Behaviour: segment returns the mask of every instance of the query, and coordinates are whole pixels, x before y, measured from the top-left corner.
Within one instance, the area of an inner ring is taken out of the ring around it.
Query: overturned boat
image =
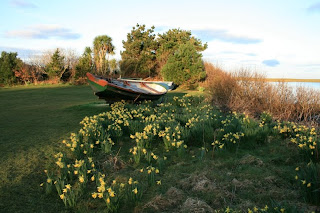
[[[98,76],[96,76],[90,73],[86,73],[88,80],[89,84],[92,88],[94,92],[100,99],[104,99],[108,102],[113,102],[121,100],[130,100],[134,101],[147,100],[157,100],[167,93],[168,90],[174,89],[174,85],[173,82],[157,81],[149,81],[126,79],[121,79],[105,78]]]

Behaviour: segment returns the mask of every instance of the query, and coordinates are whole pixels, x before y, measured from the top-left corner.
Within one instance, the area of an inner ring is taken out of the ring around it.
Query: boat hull
[[[103,99],[109,102],[113,102],[123,100],[141,101],[142,100],[157,100],[167,93],[167,89],[161,86],[139,81],[129,82],[122,80],[121,81],[109,79],[103,79],[99,77],[93,75],[89,73],[87,73],[88,80],[89,84],[93,90],[95,95],[98,95],[99,99]]]

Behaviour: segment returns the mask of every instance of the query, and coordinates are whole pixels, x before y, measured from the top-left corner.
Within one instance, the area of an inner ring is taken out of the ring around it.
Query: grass
[[[0,177],[1,181],[0,186],[0,208],[4,212],[58,212],[63,210],[63,206],[60,202],[45,196],[40,190],[39,184],[44,176],[43,171],[54,153],[59,149],[59,142],[64,138],[68,137],[70,132],[77,130],[80,122],[84,116],[96,114],[106,110],[104,107],[99,107],[98,103],[105,103],[99,101],[92,93],[91,89],[87,86],[63,86],[49,86],[2,88],[0,90],[0,163]]]
[[[162,153],[170,158],[155,180],[162,180],[161,186],[151,186],[145,189],[140,202],[120,206],[120,212],[189,212],[197,209],[223,209],[228,206],[234,209],[245,211],[256,206],[261,209],[266,205],[272,207],[277,205],[297,208],[301,212],[315,209],[304,200],[302,191],[294,179],[296,167],[302,164],[299,159],[298,149],[288,141],[276,136],[270,138],[261,144],[251,142],[231,151],[227,150],[211,151],[211,135],[200,134],[198,130],[190,141],[186,141],[188,148],[184,157],[177,157],[174,152],[166,153],[160,145],[155,147],[155,153],[161,157]],[[0,125],[1,130],[0,139],[0,180],[0,208],[2,212],[105,212],[105,205],[101,205],[98,200],[94,200],[87,194],[82,195],[74,209],[65,208],[57,193],[46,195],[39,185],[47,179],[42,170],[53,167],[53,155],[60,151],[67,151],[61,141],[69,137],[70,132],[77,132],[80,128],[79,122],[86,116],[94,115],[111,109],[102,106],[87,86],[63,86],[20,87],[0,89]],[[139,170],[149,164],[144,163],[136,165],[132,160],[132,154],[127,151],[135,144],[128,135],[124,135],[116,144],[112,153],[108,155],[98,152],[94,157],[97,161],[97,168],[107,171],[107,179],[129,177],[140,178],[145,180]],[[168,94],[166,101],[170,102],[173,96],[181,96],[188,91],[180,91]],[[122,162],[121,169],[109,168],[112,163],[116,164],[111,157],[116,157],[117,161]],[[205,139],[210,138],[206,143],[207,152],[202,156],[200,146]],[[184,114],[179,115],[174,113],[179,122],[186,123]],[[196,111],[185,116],[195,116],[201,113],[197,108],[189,108]],[[89,191],[94,191],[96,187],[89,186]],[[200,92],[191,92],[195,95],[203,94]],[[198,206],[190,205],[195,202]],[[217,125],[221,125],[219,118]],[[133,109],[137,106],[128,106]],[[221,113],[216,110],[217,116]],[[77,178],[70,181],[76,182]],[[159,110],[167,110],[160,107]]]

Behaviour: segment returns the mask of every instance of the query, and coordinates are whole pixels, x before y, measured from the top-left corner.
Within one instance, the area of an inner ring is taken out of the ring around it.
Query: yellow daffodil
[[[97,193],[99,198],[103,198],[103,193]]]
[[[60,196],[60,199],[64,199],[66,197],[64,196],[66,195],[62,194],[58,196]]]
[[[139,193],[138,192],[137,188],[133,189],[135,190],[132,190],[134,193],[135,194]]]
[[[92,192],[92,197],[95,199],[97,197],[97,193],[95,191],[93,194]]]

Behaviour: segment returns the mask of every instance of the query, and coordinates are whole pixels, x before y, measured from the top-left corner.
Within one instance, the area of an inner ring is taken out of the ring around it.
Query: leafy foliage
[[[0,62],[0,84],[5,84],[9,85],[14,83],[16,82],[16,78],[14,74],[14,71],[21,67],[23,63],[21,60],[22,59],[17,58],[17,53],[11,53],[13,52],[8,53],[4,51],[1,53]]]
[[[24,63],[19,69],[14,72],[16,77],[19,82],[26,84],[35,83],[39,81],[39,80],[43,80],[45,77],[44,73],[39,70],[36,66],[27,64]]]
[[[91,72],[93,67],[92,51],[90,47],[86,47],[84,52],[82,56],[80,58],[78,64],[77,63],[75,70],[76,68],[75,79],[83,78],[87,72]]]
[[[202,54],[198,53],[192,42],[188,42],[179,46],[178,50],[174,54],[169,57],[167,62],[161,71],[161,73],[165,80],[174,81],[175,83],[180,85],[186,82],[189,84],[192,84],[204,78],[206,75],[202,61]]]
[[[122,41],[125,51],[121,52],[122,61],[120,65],[121,69],[122,75],[129,76],[136,76],[144,77],[152,75],[155,73],[156,63],[156,57],[155,52],[157,48],[157,43],[155,39],[154,28],[153,25],[150,29],[146,29],[146,26],[137,24],[131,31],[131,32],[127,34],[127,41]]]
[[[201,40],[198,39],[192,36],[191,31],[189,31],[178,29],[171,29],[166,32],[162,34],[158,34],[158,36],[157,41],[159,46],[157,50],[157,60],[160,71],[165,64],[166,64],[169,57],[174,54],[181,44],[185,44],[189,42],[189,43],[193,45],[197,51],[203,51],[207,48],[207,44],[202,44]]]
[[[48,74],[50,79],[58,78],[59,79],[63,73],[64,69],[64,56],[62,56],[59,49],[57,48],[53,55],[51,57],[51,61],[46,65],[45,69],[47,73]]]
[[[93,44],[94,48],[93,47],[94,55],[94,59],[96,68],[98,73],[102,74],[106,74],[108,68],[107,64],[106,55],[109,54],[114,54],[114,50],[115,48],[113,44],[112,43],[112,38],[106,35],[102,35],[95,37]]]

